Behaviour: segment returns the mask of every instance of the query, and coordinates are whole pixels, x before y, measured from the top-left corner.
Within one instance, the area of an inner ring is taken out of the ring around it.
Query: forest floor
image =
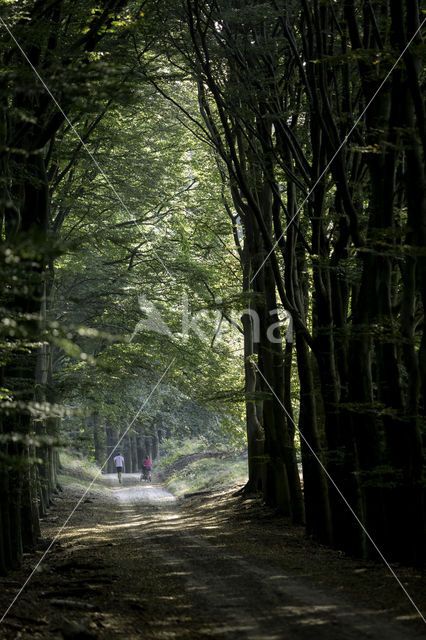
[[[317,544],[304,535],[303,530],[276,516],[257,499],[244,498],[229,490],[177,500],[159,484],[140,484],[136,474],[125,474],[121,486],[114,476],[104,476],[81,504],[0,626],[0,639],[80,640],[95,638],[106,640],[115,638],[161,640],[177,638],[189,639],[312,640],[344,640],[365,639],[407,640],[426,637],[426,627],[386,567],[378,563],[358,561]],[[44,546],[49,544],[81,495],[76,489],[66,488],[55,500],[47,518],[42,521]],[[26,556],[23,568],[0,580],[0,607],[3,614],[43,552]],[[395,569],[419,608],[425,611],[426,578],[418,572],[400,566]]]

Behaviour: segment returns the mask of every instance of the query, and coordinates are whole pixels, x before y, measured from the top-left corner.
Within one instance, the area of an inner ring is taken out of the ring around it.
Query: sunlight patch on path
[[[102,478],[115,498],[123,503],[129,503],[133,504],[138,503],[154,504],[175,502],[176,498],[161,485],[149,484],[139,481],[140,474],[131,473],[122,475],[122,484],[118,483],[117,474],[104,474]]]

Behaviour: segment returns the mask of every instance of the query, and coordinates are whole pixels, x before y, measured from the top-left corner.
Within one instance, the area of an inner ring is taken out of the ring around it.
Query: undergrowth
[[[218,446],[212,447],[204,438],[192,439],[187,438],[182,440],[174,439],[163,440],[161,444],[161,456],[156,462],[155,466],[161,471],[178,460],[181,456],[189,455],[206,451],[227,451],[228,449],[223,446]]]
[[[79,452],[68,452],[62,451],[60,455],[60,460],[61,464],[59,476],[59,483],[64,488],[81,491],[83,489],[87,489],[89,485],[93,482],[90,491],[94,492],[98,491],[103,493],[108,490],[102,485],[101,476],[99,473],[99,467],[94,463],[85,458]]]
[[[167,488],[174,494],[178,496],[188,493],[203,491],[214,491],[234,486],[241,486],[245,484],[247,480],[247,460],[241,457],[241,455],[224,458],[203,458],[190,463],[182,469],[174,473],[167,483]]]
[[[162,444],[162,458],[154,463],[154,483],[156,470],[163,471],[159,475],[166,478],[166,486],[175,496],[202,491],[213,491],[235,486],[243,486],[247,480],[247,458],[239,452],[232,452],[222,451],[227,457],[207,457],[211,450],[207,451],[205,442],[198,440],[186,440],[181,442],[171,441]],[[79,491],[87,489],[92,482],[91,491],[104,493],[109,490],[103,485],[98,466],[85,458],[77,452],[68,452],[64,451],[60,453],[61,466],[59,480],[62,487]],[[188,463],[178,470],[171,468],[172,464],[183,458],[188,458]],[[191,460],[190,456],[195,453],[202,454],[204,451],[207,456],[196,460]]]

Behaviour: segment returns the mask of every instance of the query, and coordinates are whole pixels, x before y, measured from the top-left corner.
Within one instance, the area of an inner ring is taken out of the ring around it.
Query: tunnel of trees
[[[262,492],[265,501],[323,543],[361,557],[376,557],[369,535],[389,560],[424,566],[426,530],[424,463],[426,392],[426,235],[424,65],[423,17],[417,0],[300,0],[158,0],[134,1],[0,0],[1,283],[0,392],[0,572],[19,566],[24,551],[35,547],[40,522],[58,485],[59,450],[72,443],[109,470],[117,442],[135,472],[146,453],[156,458],[161,441],[176,433],[248,443],[248,491]],[[298,473],[299,459],[303,467],[303,488]]]

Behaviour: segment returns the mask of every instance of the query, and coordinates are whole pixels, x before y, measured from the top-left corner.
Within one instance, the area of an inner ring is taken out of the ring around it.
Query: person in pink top
[[[151,481],[152,462],[148,456],[146,456],[143,461],[142,466],[142,473],[141,480],[142,478],[146,480]]]

